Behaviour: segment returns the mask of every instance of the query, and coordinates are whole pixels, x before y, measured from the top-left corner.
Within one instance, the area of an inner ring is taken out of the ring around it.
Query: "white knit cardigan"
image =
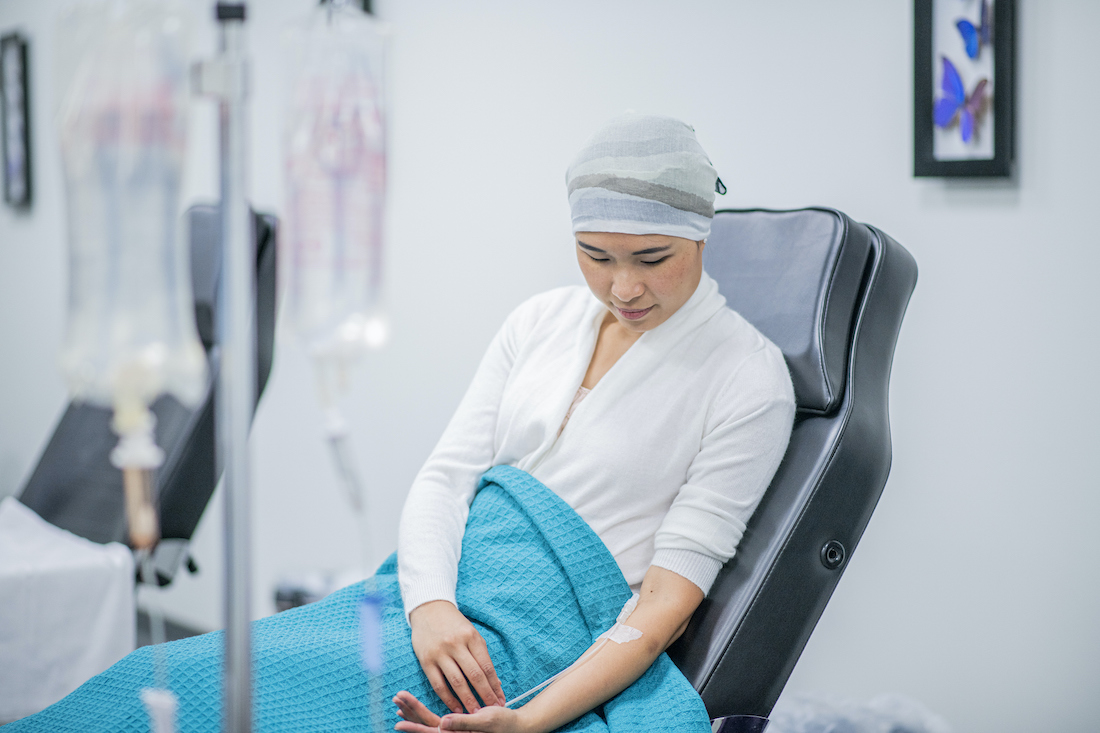
[[[452,420],[413,483],[401,517],[398,548],[399,578],[406,614],[429,600],[455,601],[457,569],[467,516],[481,474],[494,465],[507,464],[529,472],[565,500],[594,530],[615,557],[628,583],[637,588],[651,564],[676,572],[708,592],[723,563],[732,557],[751,516],[785,452],[795,411],[792,385],[780,350],[726,305],[713,280],[704,273],[697,291],[668,321],[643,334],[581,401],[559,437],[558,431],[589,366],[606,308],[584,287],[565,287],[537,295],[516,308],[494,338]]]

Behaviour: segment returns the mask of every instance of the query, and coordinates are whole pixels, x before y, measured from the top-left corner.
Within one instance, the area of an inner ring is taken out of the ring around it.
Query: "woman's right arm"
[[[692,614],[703,598],[703,592],[694,582],[674,572],[658,567],[651,567],[644,578],[638,604],[625,623],[641,632],[640,638],[624,643],[598,643],[590,648],[596,650],[586,661],[552,684],[519,709],[489,708],[470,715],[450,715],[440,718],[408,692],[401,692],[394,699],[402,719],[395,729],[408,733],[434,733],[439,730],[475,731],[479,733],[541,733],[554,730],[610,699],[638,679],[684,630]]]
[[[479,708],[472,690],[488,705],[503,701],[504,696],[482,637],[458,609],[455,594],[462,539],[470,505],[481,475],[493,465],[494,438],[501,399],[521,340],[528,327],[532,309],[525,304],[512,313],[491,343],[465,395],[440,440],[413,483],[401,515],[398,544],[399,577],[403,601],[412,631],[413,649],[435,691],[452,712],[473,711]]]

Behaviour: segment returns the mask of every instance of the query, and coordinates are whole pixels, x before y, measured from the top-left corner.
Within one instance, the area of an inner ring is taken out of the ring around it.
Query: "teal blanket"
[[[510,467],[496,467],[484,475],[470,512],[462,548],[457,595],[460,608],[485,639],[506,696],[514,697],[569,665],[612,623],[631,593],[611,554],[592,530],[567,504],[527,473]],[[358,602],[364,591],[362,582],[337,591],[324,600],[257,621],[252,626],[255,677],[255,730],[261,733],[280,731],[369,731],[368,681],[358,658]],[[137,691],[153,684],[152,647],[140,648],[48,709],[4,727],[4,733],[46,732],[53,733],[142,732],[150,728]],[[710,724],[700,697],[664,653],[640,679],[614,699],[561,729],[570,731],[710,731]],[[222,634],[217,632],[166,644],[171,688],[180,698],[179,730],[183,733],[221,730],[221,686]],[[384,611],[386,730],[399,721],[389,697],[404,688],[440,714],[447,712],[423,674],[413,651],[399,593],[395,554],[376,571],[376,584],[389,600]]]

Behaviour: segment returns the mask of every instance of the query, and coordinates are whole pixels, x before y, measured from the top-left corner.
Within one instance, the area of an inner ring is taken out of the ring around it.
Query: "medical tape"
[[[636,608],[639,598],[638,593],[633,593],[631,597],[624,606],[617,618],[616,622],[610,629],[599,636],[597,640],[605,638],[616,643],[620,644],[636,640],[642,636],[642,632],[636,628],[626,625],[625,622]]]
[[[637,605],[639,598],[638,593],[633,593],[631,597],[620,612],[615,623],[612,627],[596,638],[595,643],[573,663],[561,671],[522,694],[508,701],[505,707],[511,707],[517,703],[535,694],[552,683],[574,670],[598,652],[609,640],[619,644],[635,640],[642,636],[642,632],[635,628],[628,626],[624,623],[633,612]]]
[[[635,628],[621,624],[615,624],[605,635],[609,640],[619,644],[626,643],[637,639],[642,636],[642,632]]]

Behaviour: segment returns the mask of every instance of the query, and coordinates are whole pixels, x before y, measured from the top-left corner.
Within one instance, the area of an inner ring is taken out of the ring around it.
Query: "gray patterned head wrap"
[[[698,241],[708,237],[714,213],[715,187],[725,192],[714,168],[689,125],[671,117],[627,113],[614,119],[598,131],[579,153],[567,171],[566,178],[574,232],[611,232],[633,234],[662,234]]]

